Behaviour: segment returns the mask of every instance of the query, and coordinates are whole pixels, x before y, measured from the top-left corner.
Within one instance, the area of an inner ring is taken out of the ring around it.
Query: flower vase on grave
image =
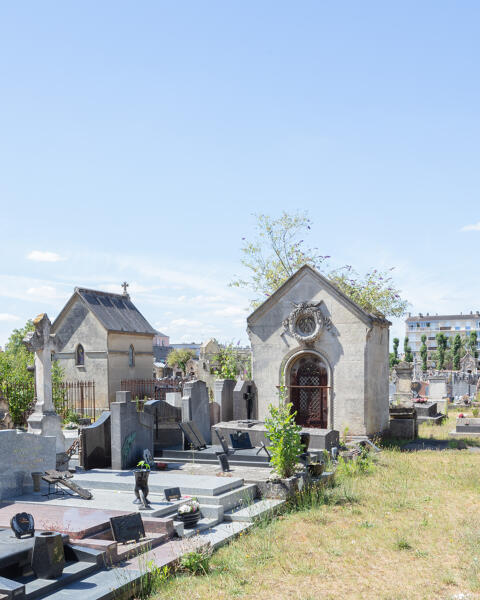
[[[42,579],[54,579],[61,576],[65,565],[65,558],[62,534],[52,531],[46,531],[35,534],[34,544],[32,552],[31,566],[37,578]]]
[[[139,504],[143,504],[144,509],[149,507],[148,494],[149,492],[148,483],[150,471],[150,467],[141,460],[138,466],[140,467],[134,471],[135,481],[135,486],[134,490],[136,498],[133,503]]]
[[[187,529],[191,529],[196,526],[201,516],[200,508],[199,504],[194,498],[187,503],[179,507],[178,512],[175,518],[180,521],[184,523],[184,527]]]

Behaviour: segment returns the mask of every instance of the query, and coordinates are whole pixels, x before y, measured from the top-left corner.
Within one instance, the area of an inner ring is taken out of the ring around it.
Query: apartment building
[[[478,336],[477,347],[480,351],[480,311],[472,312],[468,314],[450,315],[438,315],[420,314],[414,317],[409,313],[408,317],[405,322],[405,336],[409,338],[409,344],[414,354],[419,358],[419,353],[422,342],[421,339],[422,335],[427,335],[427,347],[429,352],[429,356],[437,349],[436,336],[439,332],[445,334],[447,338],[451,338],[458,334],[464,337],[469,337],[472,331],[476,331]],[[402,352],[402,346],[398,349]]]

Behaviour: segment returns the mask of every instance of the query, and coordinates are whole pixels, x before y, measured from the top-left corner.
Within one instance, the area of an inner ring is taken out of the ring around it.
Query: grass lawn
[[[397,449],[385,449],[379,456],[372,473],[353,477],[339,475],[336,487],[328,491],[325,502],[297,512],[290,512],[269,523],[265,522],[212,555],[212,572],[205,576],[177,576],[170,580],[155,597],[196,600],[241,598],[270,599],[381,599],[398,600],[421,599],[480,598],[480,454],[465,450],[425,451],[414,453],[401,452]],[[420,437],[445,438],[454,427],[455,414],[451,412],[447,424],[437,428],[422,426]]]

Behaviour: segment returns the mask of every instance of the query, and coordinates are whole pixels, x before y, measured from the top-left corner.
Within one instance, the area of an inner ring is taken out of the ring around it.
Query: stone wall
[[[17,497],[24,494],[33,492],[33,482],[31,472],[43,472],[47,470],[56,468],[56,437],[49,437],[12,430],[1,430],[0,435],[0,499]]]

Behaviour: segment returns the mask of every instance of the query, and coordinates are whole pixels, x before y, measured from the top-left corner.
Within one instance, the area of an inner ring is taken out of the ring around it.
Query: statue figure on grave
[[[35,379],[36,401],[34,411],[28,420],[28,432],[43,435],[56,437],[56,448],[57,454],[64,453],[65,449],[65,439],[61,427],[61,418],[55,411],[52,394],[51,363],[51,357],[56,348],[55,336],[51,332],[51,323],[46,313],[42,313],[34,319],[35,330],[27,334],[23,341],[28,350],[35,353]]]

